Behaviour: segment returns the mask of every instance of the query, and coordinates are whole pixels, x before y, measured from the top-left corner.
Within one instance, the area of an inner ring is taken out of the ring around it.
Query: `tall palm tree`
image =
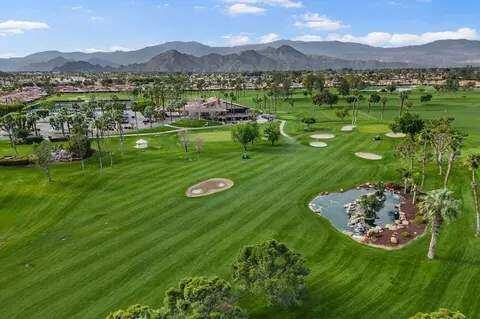
[[[402,91],[400,94],[400,116],[402,115],[405,104],[408,99],[409,96],[407,91]]]
[[[440,233],[441,227],[444,223],[449,223],[455,220],[460,213],[459,208],[459,201],[454,198],[452,192],[446,189],[439,189],[428,192],[419,205],[420,212],[427,218],[431,232],[431,239],[427,256],[430,259],[434,259],[436,250],[437,240]]]
[[[385,109],[386,105],[388,101],[388,98],[386,96],[382,96],[380,101],[382,105],[381,116],[381,120],[383,121]]]
[[[480,152],[475,154],[469,154],[465,160],[465,165],[471,172],[471,186],[474,200],[474,204],[476,216],[476,237],[480,237],[480,216],[478,196],[478,186],[477,182],[476,173],[480,166]]]
[[[444,188],[447,188],[448,183],[453,164],[453,163],[456,159],[461,153],[461,148],[463,145],[465,134],[456,130],[452,130],[450,140],[448,146],[450,153],[448,160],[447,170],[446,171],[444,179]]]
[[[418,138],[418,142],[422,145],[422,153],[421,157],[422,167],[421,175],[422,173],[421,179],[420,186],[423,187],[425,182],[426,174],[426,168],[427,162],[429,158],[429,150],[428,146],[431,144],[432,138],[432,133],[429,127],[424,127],[424,128],[419,134],[417,138]]]

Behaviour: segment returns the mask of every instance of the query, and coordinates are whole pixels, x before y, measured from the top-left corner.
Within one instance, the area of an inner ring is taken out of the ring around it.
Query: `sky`
[[[0,58],[23,56],[36,52],[48,50],[95,52],[100,51],[132,50],[169,41],[195,41],[214,46],[228,46],[267,42],[282,39],[309,41],[334,40],[363,43],[375,46],[390,47],[420,44],[442,39],[480,39],[480,1],[476,0],[304,0],[85,0],[0,0]]]

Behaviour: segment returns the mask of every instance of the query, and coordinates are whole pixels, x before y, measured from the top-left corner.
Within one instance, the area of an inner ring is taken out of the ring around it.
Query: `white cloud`
[[[252,5],[258,5],[256,6],[263,5],[274,6],[286,8],[299,8],[303,7],[303,3],[301,1],[287,0],[224,0],[224,2],[229,3],[239,4]]]
[[[99,16],[91,16],[90,19],[92,22],[101,22],[105,20],[103,17]]]
[[[323,37],[319,36],[320,35],[302,35],[294,38],[291,40],[298,41],[308,42],[319,41],[323,41]]]
[[[348,26],[344,25],[342,21],[338,20],[333,20],[324,15],[321,15],[317,13],[307,13],[299,17],[297,17],[297,21],[293,24],[297,27],[306,28],[317,30],[333,31],[348,27]]]
[[[327,36],[326,40],[335,40],[345,42],[356,42],[376,46],[395,46],[414,45],[423,44],[439,40],[454,39],[465,39],[472,40],[479,39],[479,35],[475,29],[467,28],[461,28],[454,31],[428,32],[420,34],[395,34],[384,32],[373,32],[363,36],[356,36],[348,34],[344,35],[335,34],[331,34]]]
[[[117,45],[115,45],[108,48],[102,48],[104,49],[96,48],[91,48],[83,49],[79,49],[79,51],[87,53],[104,52],[126,51],[131,51],[131,49],[129,48]]]
[[[259,7],[243,3],[235,3],[237,4],[230,5],[228,8],[228,13],[232,15],[247,14],[260,14],[266,11],[264,8]]]
[[[280,40],[280,36],[278,34],[274,33],[269,33],[267,34],[262,36],[258,38],[259,43],[268,43],[273,42],[279,40]]]
[[[20,55],[13,53],[0,53],[0,59],[5,59],[10,58],[19,57]]]
[[[238,35],[227,35],[222,37],[227,45],[232,46],[244,45],[250,43],[250,39],[248,35],[242,34]]]
[[[28,21],[8,20],[0,23],[0,36],[5,36],[18,34],[22,34],[26,31],[34,30],[47,29],[49,28],[49,25],[43,22]]]
[[[83,8],[83,6],[79,5],[71,7],[71,10],[75,10],[74,11],[78,10],[82,10]]]

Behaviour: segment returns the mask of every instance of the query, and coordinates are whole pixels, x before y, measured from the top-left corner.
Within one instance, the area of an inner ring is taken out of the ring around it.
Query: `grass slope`
[[[240,147],[225,139],[226,133],[203,135],[205,142],[204,153],[185,160],[175,134],[147,138],[151,148],[143,152],[133,149],[136,138],[128,137],[124,156],[116,151],[114,165],[100,173],[96,159],[90,159],[83,173],[78,163],[55,165],[51,171],[56,182],[49,184],[38,168],[0,168],[0,302],[5,318],[102,318],[111,310],[137,303],[160,305],[165,289],[176,284],[183,277],[193,275],[219,275],[228,279],[232,261],[242,246],[271,238],[279,239],[304,255],[312,272],[308,279],[309,297],[303,307],[289,311],[266,307],[262,301],[248,297],[241,301],[254,318],[404,318],[416,312],[446,307],[460,310],[473,319],[480,311],[480,253],[480,240],[473,238],[474,220],[467,174],[457,167],[451,184],[464,203],[464,216],[441,235],[437,260],[428,262],[425,256],[429,238],[423,237],[400,251],[389,252],[360,245],[335,230],[326,219],[314,215],[306,205],[319,191],[334,191],[368,181],[397,179],[398,164],[393,151],[396,140],[385,138],[378,143],[371,140],[378,128],[377,111],[361,114],[359,125],[373,127],[359,132],[343,133],[338,130],[342,125],[328,109],[314,111],[306,98],[298,94],[295,109],[280,105],[278,115],[289,119],[285,130],[299,139],[273,147],[263,143],[253,146],[250,161],[240,161]],[[424,116],[437,116],[446,109],[457,117],[457,124],[471,133],[467,143],[469,148],[478,147],[478,126],[480,93],[469,93],[465,99],[460,96],[435,96],[433,104],[416,108]],[[198,182],[213,177],[231,178],[236,184],[231,190],[208,197],[187,200],[184,189]],[[315,130],[337,134],[326,149],[319,150],[306,146],[310,132],[305,132],[298,118],[307,113],[321,121]],[[354,151],[370,151],[384,155],[383,161],[371,162],[354,157]],[[441,185],[432,166],[428,187],[433,188]],[[396,115],[397,109],[393,100],[387,112],[388,121]],[[8,154],[8,144],[1,142],[0,151]],[[108,142],[111,149],[119,147],[116,139]],[[241,100],[248,102],[253,97],[250,93]]]

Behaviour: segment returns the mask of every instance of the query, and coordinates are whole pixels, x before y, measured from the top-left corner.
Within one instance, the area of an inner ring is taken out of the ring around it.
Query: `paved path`
[[[184,128],[168,125],[169,127],[176,128],[168,131],[157,132],[139,133],[132,133],[128,134],[128,133],[123,136],[127,137],[131,137],[150,136],[163,135],[178,132],[183,130],[186,129],[189,131],[205,130],[221,128],[228,127],[229,125],[210,126],[206,127],[188,128]],[[104,136],[104,138],[119,137],[119,136],[120,135],[116,134],[114,135]]]
[[[281,135],[290,140],[293,140],[293,138],[286,133],[285,134],[284,128],[287,122],[284,120],[282,120],[280,126],[280,131]]]

